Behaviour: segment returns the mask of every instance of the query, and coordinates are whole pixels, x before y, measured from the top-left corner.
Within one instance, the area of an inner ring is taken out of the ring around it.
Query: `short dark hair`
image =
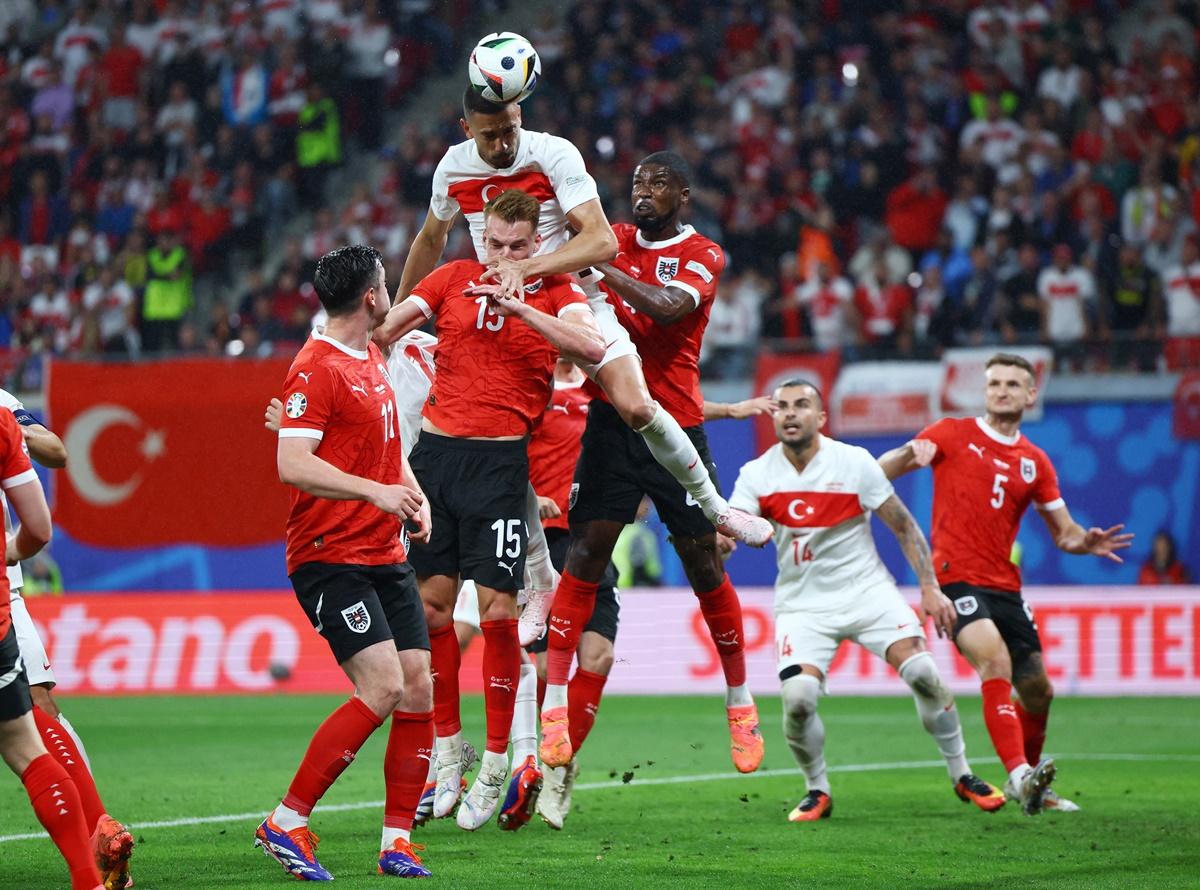
[[[464,120],[469,118],[472,113],[488,115],[501,114],[510,103],[496,103],[486,98],[469,83],[464,92],[462,104]]]
[[[776,385],[776,390],[791,387],[807,386],[813,390],[819,400],[821,409],[824,410],[825,406],[823,394],[817,384],[808,379],[800,377],[795,377],[784,380]]]
[[[1036,371],[1032,363],[1022,356],[1016,354],[1000,352],[995,354],[987,360],[985,370],[990,368],[995,365],[1018,367],[1028,372],[1032,381],[1036,382],[1037,376]]]
[[[640,161],[638,166],[650,165],[663,167],[671,171],[678,180],[681,186],[686,187],[690,186],[691,168],[687,161],[676,152],[664,150],[651,153]]]
[[[340,247],[322,256],[318,262],[313,279],[313,285],[324,308],[330,316],[347,314],[357,309],[357,302],[366,290],[378,285],[382,263],[382,257],[379,251],[367,245],[355,244]]]

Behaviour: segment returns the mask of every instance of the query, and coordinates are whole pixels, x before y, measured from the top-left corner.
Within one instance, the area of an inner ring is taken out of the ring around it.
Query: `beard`
[[[635,213],[633,217],[633,223],[642,233],[648,233],[660,231],[666,224],[669,219],[669,215],[659,215],[655,214],[643,215],[639,215]]]

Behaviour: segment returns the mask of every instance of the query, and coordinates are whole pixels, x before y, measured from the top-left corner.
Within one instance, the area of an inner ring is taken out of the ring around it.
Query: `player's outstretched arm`
[[[372,340],[382,349],[389,347],[406,334],[419,327],[427,320],[424,310],[416,301],[406,299],[392,306],[385,318],[372,332]]]
[[[1052,510],[1046,511],[1039,510],[1058,548],[1066,552],[1080,555],[1089,554],[1105,558],[1117,563],[1123,563],[1123,559],[1115,552],[1130,547],[1135,534],[1122,532],[1124,525],[1119,524],[1104,530],[1097,527],[1086,529],[1074,521],[1065,505]]]
[[[941,591],[933,570],[931,553],[926,538],[910,512],[898,496],[892,494],[876,511],[880,519],[890,528],[897,539],[907,560],[917,576],[921,591],[921,607],[923,614],[933,617],[939,636],[947,637],[952,634],[956,619],[953,604]]]
[[[500,315],[518,317],[540,334],[566,358],[581,364],[595,364],[603,359],[605,351],[604,338],[600,332],[591,309],[584,303],[570,304],[560,317],[543,312],[521,299],[509,297],[500,284],[482,284],[463,291],[469,296],[488,296],[488,305]]]
[[[443,254],[455,217],[448,220],[441,220],[431,210],[427,214],[425,221],[411,244],[396,292],[396,299],[398,303],[408,297],[417,284],[433,271]]]
[[[344,472],[315,455],[319,440],[306,437],[286,437],[279,440],[277,451],[277,466],[280,480],[311,495],[332,500],[358,500],[370,503],[382,511],[394,514],[405,520],[416,516],[424,500],[420,492],[404,485],[386,485]]]
[[[698,308],[697,299],[679,287],[671,286],[655,286],[632,277],[605,261],[596,267],[604,273],[606,285],[637,311],[645,313],[658,323],[668,325],[676,323]]]
[[[52,535],[52,523],[50,511],[40,482],[35,478],[30,481],[5,490],[5,494],[20,525],[7,536],[6,557],[7,565],[11,566],[38,553],[50,542]]]
[[[410,540],[417,543],[427,543],[430,537],[432,529],[430,506],[417,479],[412,471],[407,455],[401,450],[401,483],[419,495],[421,502],[419,508],[411,518],[411,522],[416,526],[410,532]]]
[[[59,436],[44,426],[38,423],[27,424],[21,424],[21,431],[31,456],[37,463],[52,469],[60,469],[66,467],[68,456],[65,446]]]
[[[892,480],[908,472],[930,465],[937,454],[937,445],[930,440],[922,439],[914,439],[897,448],[890,450],[878,458],[878,462],[888,479]]]
[[[489,261],[489,272],[484,274],[484,279],[499,283],[505,292],[513,295],[518,294],[524,280],[558,274],[572,274],[614,259],[618,251],[618,243],[598,198],[592,199],[572,209],[567,215],[570,226],[576,235],[556,250],[520,260],[498,257]]]
[[[761,396],[733,403],[725,403],[704,401],[703,412],[705,420],[735,419],[744,419],[761,415],[772,415],[776,412],[773,400],[767,396]]]

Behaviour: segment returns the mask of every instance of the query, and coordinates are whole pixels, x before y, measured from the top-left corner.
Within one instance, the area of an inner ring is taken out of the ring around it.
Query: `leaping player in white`
[[[776,445],[741,469],[731,500],[736,507],[765,517],[774,525],[778,570],[775,591],[775,637],[787,740],[807,780],[807,794],[787,818],[794,822],[828,818],[833,812],[824,754],[825,729],[816,708],[831,661],[842,639],[852,639],[886,661],[912,689],[920,719],[943,755],[957,796],[989,812],[1005,805],[1004,793],[972,774],[968,764],[957,709],[928,650],[921,622],[903,599],[875,549],[869,515],[875,511],[896,536],[921,585],[921,617],[932,616],[940,636],[949,635],[955,624],[954,606],[938,587],[926,538],[873,457],[864,449],[827,438],[819,432],[826,419],[822,396],[813,384],[798,378],[782,383],[774,392]]]

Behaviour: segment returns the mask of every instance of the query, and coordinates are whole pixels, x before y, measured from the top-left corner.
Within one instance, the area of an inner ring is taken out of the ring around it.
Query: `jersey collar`
[[[646,239],[639,228],[636,232],[636,240],[639,246],[648,249],[659,249],[672,246],[678,244],[695,234],[694,228],[690,225],[685,225],[682,230],[675,236],[669,239],[661,241],[650,241]]]
[[[1007,436],[999,432],[990,426],[983,417],[976,417],[975,420],[977,425],[982,432],[990,438],[1002,444],[1011,446],[1016,444],[1020,440],[1021,436],[1019,431],[1011,436]]]
[[[336,340],[321,333],[313,332],[312,335],[313,338],[327,343],[346,354],[361,361],[368,360],[368,352],[365,350],[355,350]]]

